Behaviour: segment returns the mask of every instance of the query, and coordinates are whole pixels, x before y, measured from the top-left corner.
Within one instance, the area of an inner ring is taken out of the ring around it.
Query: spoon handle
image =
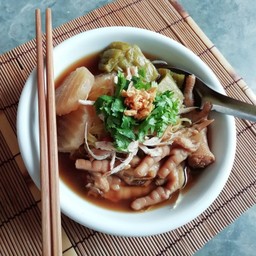
[[[218,112],[248,120],[255,122],[256,122],[256,106],[254,105],[243,102],[229,97],[221,94],[215,91],[212,91],[211,94],[205,95],[204,94],[203,101],[207,101],[211,102],[213,107],[212,109]]]
[[[212,105],[212,110],[225,114],[230,115],[255,122],[256,122],[256,106],[251,104],[246,103],[229,97],[219,93],[212,89],[205,83],[197,77],[195,85],[195,89],[203,102],[210,102]],[[169,69],[174,72],[179,74],[190,75],[191,73],[182,69],[176,68],[161,60],[156,60],[152,62],[156,68],[164,68]]]

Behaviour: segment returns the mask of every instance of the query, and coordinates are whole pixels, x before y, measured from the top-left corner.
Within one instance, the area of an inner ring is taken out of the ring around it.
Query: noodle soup
[[[175,229],[187,223],[195,218],[210,206],[223,188],[229,176],[234,159],[235,151],[235,126],[233,118],[212,111],[209,118],[214,118],[214,123],[209,126],[211,138],[211,147],[217,160],[205,170],[204,168],[193,182],[189,183],[181,190],[182,200],[178,199],[178,203],[162,206],[162,203],[146,207],[141,210],[135,210],[131,208],[127,211],[114,210],[99,206],[83,197],[90,190],[85,184],[81,184],[82,196],[77,192],[75,182],[73,189],[68,177],[61,174],[60,183],[60,204],[62,213],[77,222],[91,229],[114,235],[129,236],[145,236],[158,234]],[[102,51],[109,44],[115,40],[121,40],[137,44],[146,52],[165,60],[172,65],[183,68],[194,74],[220,92],[225,93],[217,78],[208,66],[187,48],[167,37],[144,29],[123,27],[107,27],[92,30],[81,33],[65,41],[54,48],[54,71],[57,78],[73,63],[85,56],[89,56],[93,53]],[[36,85],[36,71],[33,71],[27,80],[19,102],[17,117],[17,134],[22,157],[29,173],[36,185],[40,189],[39,156],[39,134]],[[87,171],[74,169],[74,175],[80,172],[85,174]],[[60,153],[69,157],[71,152]],[[146,210],[154,206],[154,210]],[[137,157],[143,157],[138,152]],[[71,176],[75,179],[79,176]],[[68,119],[68,115],[63,119]],[[90,145],[90,150],[94,148]],[[91,144],[91,136],[89,139]]]
[[[165,205],[174,205],[184,192],[187,192],[191,186],[195,183],[205,164],[201,167],[199,162],[197,166],[188,166],[188,157],[197,151],[200,145],[198,144],[196,149],[188,149],[184,143],[194,143],[194,141],[202,138],[197,136],[202,133],[196,129],[190,130],[193,125],[191,120],[187,120],[192,116],[194,117],[201,114],[188,111],[189,113],[185,113],[183,118],[185,125],[181,127],[183,134],[178,136],[176,140],[169,143],[164,143],[167,139],[165,138],[157,147],[161,148],[164,144],[171,148],[167,154],[161,158],[158,156],[149,156],[152,158],[160,158],[159,162],[157,171],[149,170],[147,174],[140,177],[130,178],[129,175],[132,176],[129,162],[121,172],[123,174],[115,173],[108,176],[113,176],[116,180],[114,185],[103,192],[98,188],[89,188],[88,184],[91,184],[91,176],[95,176],[93,168],[88,171],[82,168],[76,168],[76,162],[78,158],[79,152],[73,152],[78,150],[70,150],[70,152],[59,152],[59,157],[60,177],[68,186],[80,196],[86,200],[104,208],[120,211],[132,212],[136,210],[144,211]],[[71,73],[81,67],[86,67],[96,77],[101,75],[102,71],[98,69],[101,53],[95,53],[76,62],[70,66],[60,75],[56,81],[56,88],[60,87]],[[181,78],[174,74],[166,79],[162,77],[166,74],[170,74],[165,70],[159,70],[161,78],[158,78],[158,86],[161,87],[171,86],[167,83],[173,83],[173,77],[178,81],[180,89],[178,89],[178,97],[185,83],[185,77]],[[161,197],[165,192],[168,196],[164,195],[164,200],[160,200],[149,204],[138,209],[132,209],[131,204],[139,198],[144,200],[148,197],[153,197],[157,192]],[[163,165],[168,161],[172,169],[168,175],[164,178],[156,176],[160,166]],[[140,149],[133,159],[139,155],[139,161],[133,169],[149,155],[144,151]],[[146,150],[156,149],[156,145],[149,145]],[[107,142],[114,142],[107,133],[103,134],[108,137]],[[171,160],[171,156],[175,156],[180,163],[174,164],[177,159]],[[214,157],[208,149],[208,153],[212,159],[210,161],[214,161]],[[104,173],[100,174],[96,173],[97,179],[101,176],[105,177]],[[144,55],[149,59],[156,59],[148,54]],[[83,153],[88,154],[83,145]],[[177,182],[177,175],[181,177],[179,182]],[[175,129],[176,124],[172,125],[172,129]],[[57,120],[61,118],[66,115],[61,115]],[[184,142],[179,141],[183,139],[188,141]],[[207,119],[207,114],[202,118]],[[205,129],[205,124],[203,127],[198,129]],[[150,168],[157,168],[152,165]],[[159,192],[159,188],[164,190]],[[102,96],[100,94],[95,98]],[[176,170],[179,165],[179,171]],[[186,156],[179,157],[183,154]],[[151,172],[155,172],[152,176]],[[90,100],[90,93],[88,99]]]

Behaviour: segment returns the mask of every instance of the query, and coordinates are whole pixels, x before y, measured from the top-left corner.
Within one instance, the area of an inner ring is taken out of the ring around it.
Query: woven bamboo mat
[[[234,166],[229,179],[224,189],[218,198],[206,211],[193,221],[177,230],[160,235],[142,238],[124,238],[107,235],[86,228],[74,222],[66,216],[62,216],[63,242],[63,255],[191,255],[200,248],[215,235],[228,225],[256,202],[255,156],[256,152],[256,124],[241,120],[236,120],[237,130],[237,151]],[[1,95],[0,110],[0,255],[41,255],[40,194],[28,174],[22,161],[16,138],[16,115],[19,98],[23,87],[26,80],[36,64],[36,52],[35,39],[0,56],[0,90]],[[74,35],[87,30],[99,27],[116,25],[133,26],[149,29],[165,35],[178,41],[189,48],[211,67],[224,87],[228,95],[252,103],[256,103],[256,98],[242,79],[234,71],[221,54],[190,17],[176,1],[160,0],[119,0],[114,2],[56,28],[53,35],[55,45]]]

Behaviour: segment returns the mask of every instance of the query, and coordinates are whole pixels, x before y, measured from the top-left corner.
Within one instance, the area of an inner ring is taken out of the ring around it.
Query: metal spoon
[[[208,102],[212,104],[212,110],[225,114],[256,122],[256,106],[234,99],[219,93],[209,87],[208,85],[198,78],[197,77],[194,89],[198,94],[201,99],[201,103]],[[156,68],[163,68],[168,69],[179,74],[190,75],[192,74],[182,69],[176,68],[163,61],[159,61],[157,60],[152,62]]]

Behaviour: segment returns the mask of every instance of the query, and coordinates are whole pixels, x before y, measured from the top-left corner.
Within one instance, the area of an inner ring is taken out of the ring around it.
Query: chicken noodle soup
[[[94,202],[98,201],[105,207],[110,205],[117,209],[138,211],[147,209],[153,206],[158,206],[164,202],[173,203],[181,190],[189,186],[188,180],[194,177],[195,170],[202,169],[214,162],[215,158],[208,145],[207,132],[208,127],[213,120],[207,119],[212,106],[207,102],[198,110],[194,105],[193,88],[196,80],[193,75],[186,77],[164,69],[157,70],[151,62],[142,52],[138,46],[120,42],[114,42],[100,53],[95,54],[73,65],[57,80],[56,99],[56,106],[58,137],[58,147],[60,155],[60,174],[62,179],[69,184],[77,193]]]

